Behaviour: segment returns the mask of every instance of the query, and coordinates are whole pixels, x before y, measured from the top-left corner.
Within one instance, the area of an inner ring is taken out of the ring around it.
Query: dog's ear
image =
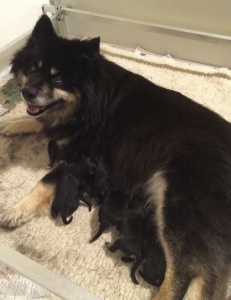
[[[81,48],[84,52],[84,54],[88,54],[86,55],[91,56],[95,54],[98,54],[100,50],[100,37],[97,37],[92,39],[86,40],[84,40],[80,42]]]
[[[37,22],[32,32],[31,37],[33,38],[37,38],[37,39],[46,37],[50,37],[56,35],[52,24],[50,18],[46,15],[42,15],[38,21]]]

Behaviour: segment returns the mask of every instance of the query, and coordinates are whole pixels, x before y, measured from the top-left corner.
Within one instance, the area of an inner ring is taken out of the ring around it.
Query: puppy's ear
[[[37,39],[46,37],[50,37],[56,35],[52,24],[50,18],[46,15],[42,15],[38,21],[37,22],[32,32],[31,37],[33,38],[37,38]]]
[[[88,54],[86,55],[91,56],[95,54],[98,54],[100,50],[100,37],[98,37],[88,40],[84,40],[80,42],[81,49],[84,51],[84,54]]]

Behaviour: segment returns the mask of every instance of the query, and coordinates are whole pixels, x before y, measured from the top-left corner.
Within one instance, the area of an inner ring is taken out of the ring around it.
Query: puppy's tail
[[[98,239],[106,229],[107,229],[108,225],[104,223],[100,223],[99,229],[98,230],[94,237],[90,240],[90,244],[91,243]]]
[[[134,283],[138,285],[139,283],[136,278],[135,274],[137,270],[137,269],[139,266],[141,262],[141,258],[139,257],[137,258],[136,256],[136,259],[131,269],[131,278]]]
[[[66,215],[62,214],[61,213],[62,222],[66,225],[70,224],[72,222],[73,218],[73,216],[70,217],[69,220],[68,220]]]

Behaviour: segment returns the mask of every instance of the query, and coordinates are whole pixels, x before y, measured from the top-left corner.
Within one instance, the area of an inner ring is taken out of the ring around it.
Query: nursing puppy
[[[142,270],[139,271],[140,275],[150,284],[156,286],[160,286],[164,279],[166,268],[166,262],[164,252],[159,240],[157,233],[157,229],[154,225],[152,221],[150,213],[146,215],[145,227],[143,239],[142,260]]]
[[[96,199],[94,200],[98,203],[96,204],[102,204],[103,200],[104,200],[107,193],[108,193],[109,187],[109,173],[109,169],[106,162],[104,157],[101,157],[98,162],[96,167],[94,179],[94,183],[91,190],[90,195],[92,197]]]
[[[142,258],[142,248],[144,236],[145,226],[145,212],[142,206],[138,208],[134,209],[128,209],[124,214],[118,229],[120,233],[118,238],[112,245],[106,241],[107,248],[112,252],[116,252],[117,250],[121,250],[126,256],[121,258],[125,262],[129,262],[128,258],[132,258],[133,264],[131,270],[131,275],[132,281],[136,284],[138,284],[135,274],[141,262]]]
[[[109,191],[99,209],[98,216],[98,220],[99,218],[100,225],[97,232],[94,236],[90,241],[90,243],[93,242],[99,238],[105,230],[109,228],[109,226],[114,225],[118,227],[119,227],[120,224],[122,220],[126,210],[128,206],[128,199],[129,201],[128,195],[122,192],[115,190],[111,190],[113,191]]]
[[[53,218],[56,218],[60,212],[61,217],[64,224],[66,225],[71,223],[73,219],[72,213],[78,208],[80,200],[79,185],[79,180],[74,176],[71,173],[63,171],[60,178],[57,188],[55,197],[51,207],[51,213]],[[89,211],[91,206],[89,204]],[[83,200],[84,202],[84,197]]]
[[[95,165],[88,159],[83,158],[77,163],[70,164],[68,165],[64,163],[61,164],[56,168],[60,170],[60,177],[57,185],[56,186],[56,191],[54,200],[51,206],[51,213],[53,218],[56,218],[60,213],[63,223],[67,225],[73,220],[72,214],[78,209],[80,201],[81,201],[88,205],[89,211],[91,211],[92,205],[87,193],[89,193],[90,185],[92,178],[94,174]],[[69,220],[66,219],[69,217]]]
[[[181,300],[187,293],[188,299],[206,300],[214,297],[217,281],[228,269],[230,259],[231,237],[231,127],[229,123],[214,113],[177,92],[160,87],[140,76],[132,73],[105,59],[99,52],[99,38],[81,41],[77,40],[67,40],[57,36],[48,17],[41,16],[24,48],[18,51],[12,61],[12,71],[20,86],[30,117],[22,120],[4,122],[0,127],[1,133],[7,135],[44,131],[49,138],[62,140],[76,135],[83,146],[86,157],[103,156],[107,157],[109,169],[109,186],[116,183],[117,189],[129,195],[136,185],[144,185],[148,201],[153,208],[153,222],[157,224],[158,235],[165,254],[166,262],[166,271],[164,280],[155,300]],[[57,180],[49,172],[35,187],[32,191],[15,206],[1,213],[1,225],[15,227],[23,224],[50,207],[54,197]]]
[[[48,148],[49,160],[48,167],[54,167],[55,164],[61,162],[65,161],[67,163],[75,163],[84,158],[83,156],[84,150],[78,138],[70,137],[66,139],[53,139],[49,140],[48,144]],[[92,159],[92,163],[96,164],[97,160],[96,159]]]

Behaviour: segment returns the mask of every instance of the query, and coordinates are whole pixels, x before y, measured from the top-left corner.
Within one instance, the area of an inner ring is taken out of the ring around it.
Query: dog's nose
[[[37,95],[38,93],[38,89],[34,87],[31,87],[26,85],[22,88],[21,93],[22,91],[22,96],[23,96],[25,100],[30,101],[34,99]]]

